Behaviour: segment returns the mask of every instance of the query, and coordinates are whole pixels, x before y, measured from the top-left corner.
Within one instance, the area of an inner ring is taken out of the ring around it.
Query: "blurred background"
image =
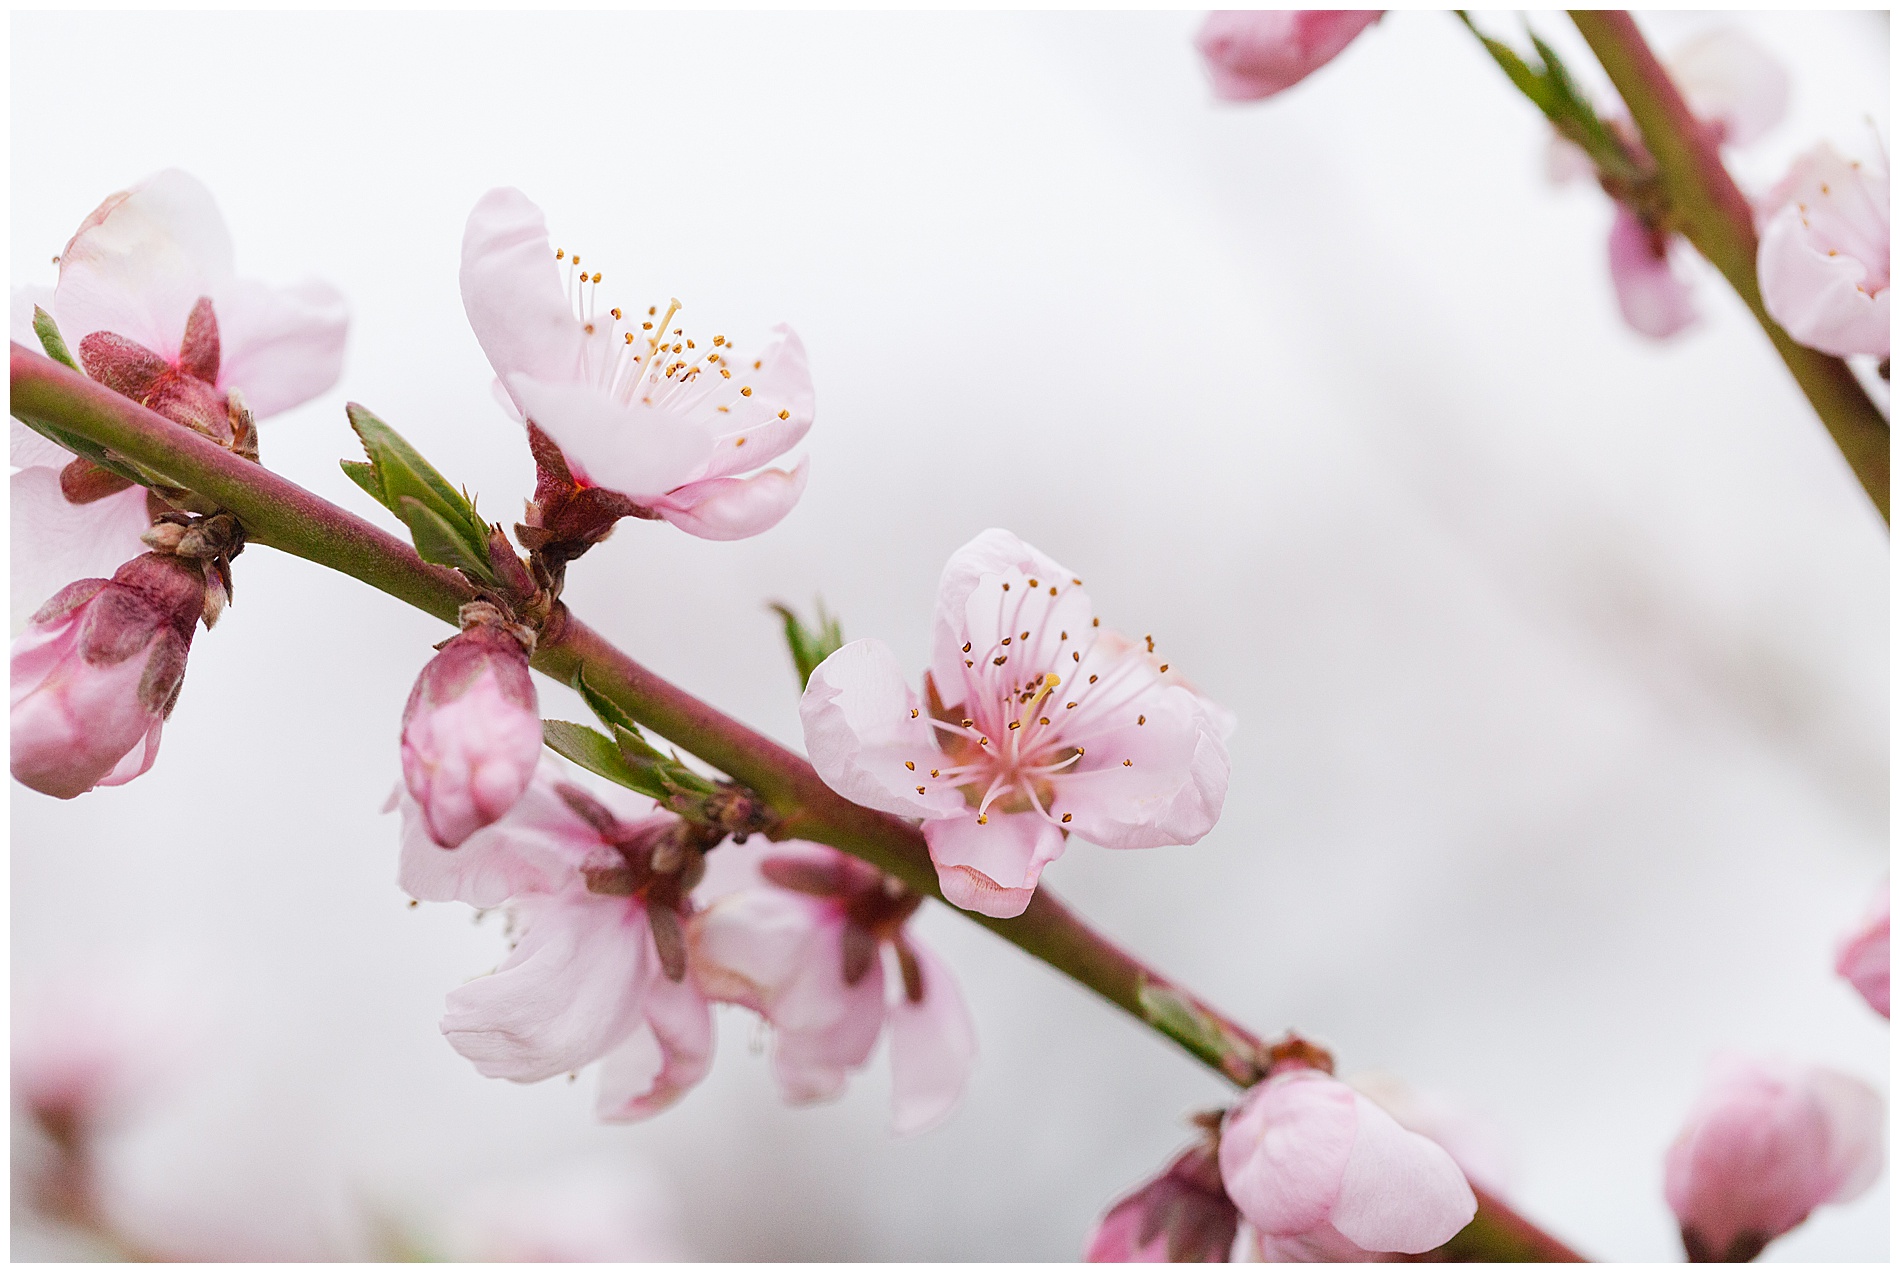
[[[1296,1027],[1334,1046],[1345,1073],[1381,1069],[1481,1114],[1511,1149],[1510,1195],[1524,1211],[1598,1258],[1679,1259],[1661,1162],[1715,1052],[1730,1047],[1835,1065],[1887,1090],[1888,1029],[1831,970],[1833,950],[1888,870],[1888,535],[1747,311],[1699,261],[1700,327],[1662,346],[1622,326],[1604,267],[1611,206],[1594,188],[1548,185],[1543,122],[1449,14],[1394,13],[1306,83],[1267,104],[1215,104],[1191,43],[1199,13],[1032,15],[15,14],[11,20],[11,281],[51,283],[50,259],[103,195],[174,164],[212,187],[250,276],[331,280],[355,310],[343,384],[264,428],[265,462],[336,502],[393,525],[335,466],[355,451],[341,405],[365,402],[509,521],[532,471],[463,317],[455,278],[464,217],[484,189],[520,185],[622,305],[681,297],[689,330],[750,336],[788,320],[808,344],[819,400],[807,496],[774,532],[732,545],[631,522],[573,572],[567,599],[637,659],[780,739],[797,743],[796,681],[765,602],[825,597],[852,637],[878,635],[921,670],[937,576],[948,553],[988,525],[1008,526],[1084,576],[1107,622],[1156,634],[1178,667],[1239,716],[1225,819],[1199,846],[1118,854],[1075,843],[1044,880],[1114,937],[1264,1032]],[[394,883],[398,717],[441,624],[321,568],[258,548],[239,561],[235,608],[198,645],[154,771],[67,804],[12,787],[11,974],[16,1006],[89,969],[136,969],[192,1003],[189,1051],[111,1142],[103,1165],[116,1222],[156,1249],[302,1259],[455,1248],[451,1216],[496,1214],[495,1189],[614,1199],[648,1253],[728,1259],[1072,1259],[1107,1202],[1158,1168],[1224,1086],[1159,1038],[941,906],[918,921],[964,982],[983,1053],[958,1115],[919,1140],[891,1140],[881,1059],[829,1107],[782,1109],[750,1016],[724,1009],[715,1072],[676,1109],[632,1128],[592,1121],[593,1078],[523,1087],[480,1078],[436,1031],[444,993],[497,962],[502,936],[458,905],[409,908]],[[1886,14],[1645,15],[1663,51],[1714,25],[1741,25],[1789,66],[1791,117],[1733,165],[1758,190],[1820,138],[1865,155],[1889,97]],[[1854,1205],[1823,1210],[1766,1258],[1886,1259],[1886,1179]],[[23,1216],[16,1191],[15,1258],[84,1253]],[[1592,88],[1603,81],[1562,18],[1535,20]],[[579,718],[567,692],[542,680],[544,714]],[[1515,17],[1479,18],[1524,45]]]

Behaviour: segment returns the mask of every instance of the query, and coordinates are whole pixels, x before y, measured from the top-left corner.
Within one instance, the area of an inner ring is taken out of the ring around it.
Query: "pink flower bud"
[[[1254,100],[1269,97],[1288,89],[1336,57],[1354,38],[1383,15],[1383,11],[1217,11],[1210,13],[1195,41],[1211,75],[1216,96],[1226,100]]]
[[[1317,1068],[1288,1068],[1254,1087],[1224,1122],[1218,1163],[1225,1188],[1247,1221],[1261,1233],[1263,1248],[1289,1238],[1331,1252],[1418,1254],[1433,1249],[1456,1235],[1476,1214],[1476,1199],[1454,1160],[1436,1142],[1403,1128],[1373,1101]]]
[[[1823,1069],[1728,1055],[1712,1066],[1711,1081],[1665,1160],[1665,1196],[1681,1223],[1684,1245],[1693,1261],[1750,1261],[1771,1241],[1801,1223],[1815,1206],[1852,1199],[1872,1183],[1882,1167],[1883,1102],[1876,1092],[1853,1078]]]
[[[1618,202],[1608,242],[1609,268],[1619,306],[1628,325],[1641,334],[1661,340],[1690,327],[1697,317],[1689,285],[1671,264],[1672,237],[1650,231],[1641,220],[1624,205]]]
[[[201,567],[174,557],[148,553],[122,566],[110,580],[86,579],[69,585],[39,609],[11,649],[11,772],[21,784],[66,800],[100,786],[120,785],[144,773],[155,761],[163,723],[177,702],[196,622],[204,609],[205,585]]]
[[[1846,939],[1838,951],[1836,971],[1851,983],[1873,1009],[1883,1017],[1890,1017],[1890,901],[1884,883],[1879,897],[1860,927]]]
[[[1239,1214],[1222,1186],[1216,1154],[1210,1145],[1196,1145],[1178,1156],[1164,1173],[1113,1205],[1090,1237],[1085,1257],[1088,1262],[1227,1262],[1238,1229]]]
[[[401,743],[402,768],[408,790],[419,806],[431,837],[441,846],[454,848],[478,830],[497,821],[515,805],[535,773],[542,747],[541,724],[526,651],[517,637],[497,624],[477,621],[444,645],[419,676],[405,709]]]

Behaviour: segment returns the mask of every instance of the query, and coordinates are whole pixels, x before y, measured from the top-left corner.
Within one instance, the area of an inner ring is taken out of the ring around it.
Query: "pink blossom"
[[[635,515],[661,517],[696,536],[719,540],[745,538],[771,528],[791,510],[806,484],[806,466],[756,471],[797,444],[812,424],[814,400],[802,342],[784,325],[762,353],[742,357],[724,335],[692,340],[671,324],[679,303],[639,311],[600,307],[595,300],[602,274],[578,269],[579,259],[551,246],[542,212],[518,190],[503,188],[484,194],[469,217],[463,243],[461,285],[467,316],[513,407],[557,443],[572,475],[583,487],[604,488],[630,501]]]
[[[1354,1075],[1347,1080],[1351,1086],[1377,1103],[1405,1129],[1427,1137],[1445,1149],[1471,1184],[1495,1194],[1504,1194],[1513,1171],[1511,1146],[1495,1124],[1470,1108],[1439,1093],[1416,1088],[1394,1075],[1378,1072]]]
[[[1618,202],[1608,243],[1610,272],[1619,306],[1627,323],[1641,334],[1660,339],[1676,334],[1697,320],[1689,284],[1671,261],[1671,254],[1681,250],[1673,236],[1649,230],[1626,206]]]
[[[1712,1065],[1710,1081],[1665,1159],[1665,1194],[1680,1223],[1687,1252],[1694,1261],[1750,1261],[1771,1241],[1797,1226],[1820,1204],[1849,1201],[1871,1185],[1883,1165],[1882,1136],[1886,1121],[1881,1097],[1862,1082],[1830,1070],[1728,1055]]]
[[[1890,354],[1890,210],[1886,159],[1850,162],[1825,144],[1802,156],[1757,210],[1764,223],[1757,262],[1764,307],[1792,338],[1815,349],[1838,356],[1865,355],[1884,358]]]
[[[504,818],[472,834],[458,849],[442,849],[429,836],[417,802],[405,792],[398,794],[404,822],[400,883],[420,900],[461,900],[480,907],[506,905],[513,946],[498,969],[449,993],[443,1035],[485,1075],[532,1083],[602,1061],[595,1111],[604,1120],[640,1119],[666,1107],[702,1078],[710,1067],[713,1039],[708,1003],[686,971],[683,919],[701,864],[696,828],[623,791],[594,794],[570,781],[554,761],[545,759],[525,794]]]
[[[1709,30],[1676,49],[1667,60],[1667,69],[1695,118],[1716,131],[1718,143],[1729,146],[1748,146],[1772,129],[1785,116],[1790,93],[1790,78],[1784,66],[1769,52],[1737,28],[1723,27]]]
[[[1225,1262],[1230,1258],[1239,1221],[1238,1212],[1223,1188],[1214,1146],[1205,1144],[1193,1146],[1178,1156],[1163,1173],[1113,1205],[1089,1238],[1084,1259],[1089,1262]]]
[[[716,899],[691,922],[691,944],[694,972],[709,997],[755,1010],[774,1027],[774,1068],[784,1098],[795,1105],[832,1099],[843,1090],[847,1074],[865,1065],[879,1037],[889,1031],[895,1131],[902,1136],[939,1125],[954,1110],[975,1060],[974,1029],[954,978],[945,964],[908,934],[906,922],[922,899],[865,863],[825,846],[787,840],[756,856],[751,879]],[[727,848],[723,869],[742,851]]]
[[[420,674],[409,698],[403,718],[401,753],[404,779],[438,845],[452,848],[505,814],[521,796],[535,772],[544,741],[526,648],[504,625],[477,622],[446,643]]]
[[[205,609],[205,584],[200,568],[175,557],[149,553],[123,565],[110,580],[86,579],[68,585],[36,612],[26,631],[14,641],[11,652],[11,772],[20,783],[46,794],[68,800],[99,786],[121,785],[146,772],[156,758],[163,724],[177,701],[197,620]]]
[[[1224,799],[1230,768],[1223,738],[1232,718],[1201,698],[1153,654],[1152,639],[1137,644],[1101,628],[1079,578],[1006,531],[991,529],[958,550],[946,566],[939,588],[931,665],[922,699],[906,687],[896,656],[881,641],[848,643],[814,670],[800,708],[807,746],[818,773],[838,792],[861,805],[921,819],[944,896],[960,907],[995,917],[1015,917],[1027,907],[1043,867],[1061,854],[1070,831],[1107,848],[1132,848],[1195,843],[1214,826]]]
[[[289,409],[329,389],[340,374],[348,311],[336,290],[313,280],[279,288],[237,276],[229,233],[211,195],[194,177],[167,169],[107,199],[86,218],[60,255],[57,288],[16,288],[10,308],[10,338],[33,350],[42,347],[31,325],[34,305],[46,309],[86,373],[184,423],[213,410],[229,390],[240,390],[247,409],[259,419]],[[107,483],[61,490],[59,478],[76,457],[14,422],[12,444],[13,609],[16,617],[74,578],[104,576],[143,550],[137,538],[149,525],[144,490]]]
[[[1853,985],[1871,1007],[1883,1017],[1890,1017],[1890,903],[1887,887],[1883,884],[1875,904],[1857,929],[1842,944],[1837,954],[1836,972]]]
[[[1317,1259],[1351,1259],[1382,1252],[1421,1253],[1449,1241],[1476,1215],[1476,1199],[1451,1156],[1431,1139],[1406,1130],[1373,1101],[1318,1069],[1286,1068],[1250,1090],[1223,1125],[1219,1155],[1221,1174],[1228,1193],[1266,1246],[1285,1242]]]
[[[1212,79],[1216,96],[1226,100],[1258,100],[1286,91],[1337,56],[1359,34],[1383,16],[1383,11],[1215,11],[1209,14],[1195,41]]]

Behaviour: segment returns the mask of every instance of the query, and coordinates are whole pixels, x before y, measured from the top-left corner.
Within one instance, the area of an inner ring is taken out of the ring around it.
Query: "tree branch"
[[[177,485],[214,501],[240,520],[251,543],[267,545],[349,575],[450,623],[474,593],[460,574],[423,562],[409,545],[341,508],[15,342],[11,347],[11,414],[85,438]],[[572,616],[557,637],[536,650],[533,666],[566,685],[584,667],[588,684],[641,724],[743,783],[771,803],[789,834],[851,852],[929,896],[941,898],[924,839],[915,825],[854,805],[829,789],[804,759],[645,669]],[[1118,948],[1072,913],[1046,888],[1039,888],[1024,915],[1004,921],[961,912],[1180,1044],[1202,1062],[1243,1087],[1261,1076],[1264,1045],[1254,1035]],[[1478,1217],[1457,1240],[1464,1259],[1576,1260],[1574,1252],[1487,1195]]]

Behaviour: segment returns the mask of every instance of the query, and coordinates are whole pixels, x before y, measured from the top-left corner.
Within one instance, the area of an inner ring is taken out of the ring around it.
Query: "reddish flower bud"
[[[1223,1188],[1214,1146],[1206,1144],[1192,1147],[1177,1157],[1164,1173],[1116,1203],[1102,1219],[1088,1243],[1085,1258],[1088,1262],[1228,1262],[1239,1223],[1239,1213]]]
[[[84,579],[66,587],[38,611],[11,649],[11,773],[25,786],[66,800],[97,787],[123,784],[145,772],[155,761],[163,723],[177,702],[196,622],[204,610],[205,584],[200,565],[153,552],[124,564],[110,580]]]
[[[1268,97],[1288,89],[1336,57],[1354,38],[1383,15],[1383,11],[1261,11],[1217,11],[1210,13],[1195,41],[1212,77],[1215,95],[1226,100],[1254,100]]]
[[[520,639],[503,622],[479,619],[445,645],[419,676],[405,709],[400,747],[406,788],[419,805],[431,837],[441,846],[454,848],[478,830],[497,821],[513,807],[533,777],[542,747],[541,724],[526,651]]]
[[[1800,1224],[1815,1206],[1848,1200],[1865,1190],[1878,1175],[1884,1158],[1880,1140],[1886,1123],[1881,1098],[1862,1082],[1828,1070],[1729,1056],[1718,1060],[1709,1085],[1668,1154],[1665,1166],[1665,1196],[1680,1222],[1685,1246],[1692,1261],[1750,1262],[1771,1241]]]

